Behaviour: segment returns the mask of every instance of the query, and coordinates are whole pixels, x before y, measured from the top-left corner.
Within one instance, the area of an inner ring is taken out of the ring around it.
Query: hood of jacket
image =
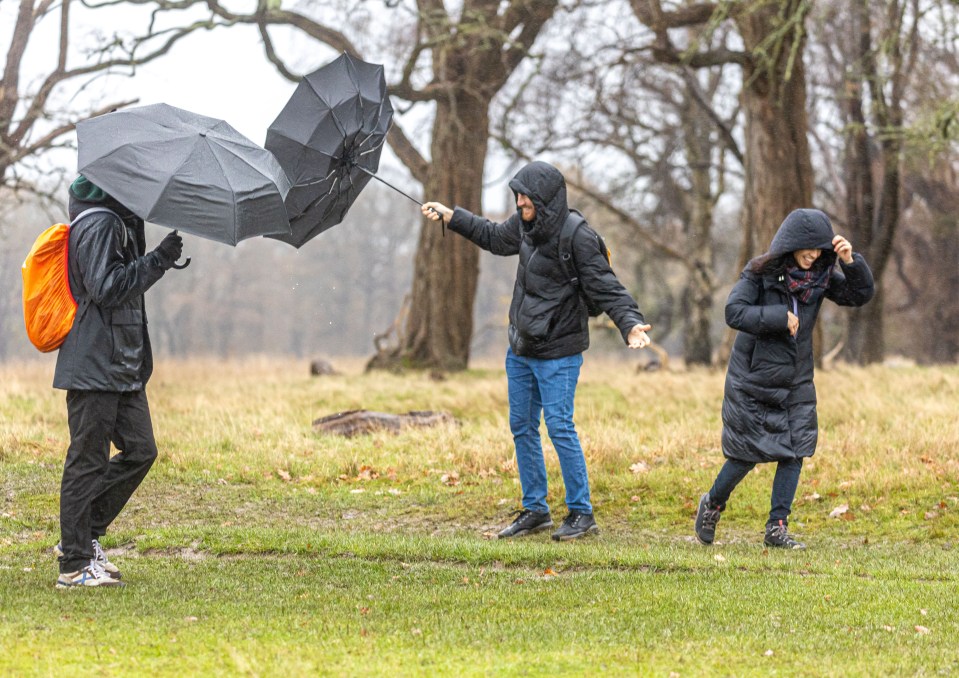
[[[69,187],[69,217],[71,221],[82,212],[88,209],[96,207],[105,207],[115,212],[130,226],[134,226],[133,220],[140,220],[132,211],[94,184],[81,174]]]
[[[71,222],[81,213],[88,209],[99,207],[105,207],[116,213],[122,220],[128,228],[132,229],[137,241],[137,251],[140,256],[145,252],[145,236],[144,221],[124,205],[91,182],[82,175],[79,175],[69,188],[69,197],[68,214]]]
[[[804,249],[818,249],[833,252],[832,241],[834,234],[830,220],[824,212],[816,209],[796,209],[787,215],[777,231],[770,246],[768,254],[773,255],[781,255]]]
[[[534,244],[541,244],[558,235],[569,213],[565,180],[561,172],[550,164],[540,161],[534,161],[520,169],[508,185],[514,194],[514,199],[519,193],[528,196],[535,207],[536,212],[533,222],[522,222],[524,232]]]

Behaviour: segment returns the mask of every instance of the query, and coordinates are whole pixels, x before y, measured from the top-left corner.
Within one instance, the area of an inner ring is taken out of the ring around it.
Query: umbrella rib
[[[335,168],[329,172],[325,177],[312,181],[305,183],[297,184],[298,187],[315,185],[327,180],[336,173],[337,169]]]
[[[358,155],[363,155],[374,152],[385,144],[389,131],[392,126],[393,122],[391,116],[389,124],[386,131],[383,135],[383,138],[381,142],[367,151],[363,151]],[[375,134],[374,130],[364,141],[364,142]]]
[[[234,141],[224,138],[206,136],[206,138],[216,142],[218,146],[228,152],[232,152],[230,148],[227,146],[227,142],[233,143],[241,147],[243,146]],[[263,171],[245,157],[234,153],[234,157],[241,161],[256,172],[263,174]]]
[[[211,148],[210,150],[213,157],[220,169],[229,186],[231,194],[231,202],[233,213],[233,232],[234,246],[238,243],[237,220],[237,207],[236,192],[222,163],[217,155]],[[215,137],[212,140],[217,142],[217,145],[225,151],[229,150]],[[239,158],[250,167],[250,163],[240,156],[235,156]],[[210,138],[204,134],[203,138],[208,140],[208,145]]]
[[[304,214],[316,207],[320,202],[331,195],[340,179],[337,177],[333,182],[327,194],[318,196],[316,199],[312,200],[308,206],[301,212]],[[330,174],[326,177],[329,178]],[[335,171],[330,173],[332,174],[336,171]],[[318,181],[313,183],[319,183]],[[310,183],[305,185],[311,185]]]
[[[361,156],[375,152],[382,147],[386,140],[385,134],[382,141],[378,144],[364,151],[362,151],[357,155]],[[359,145],[361,145],[374,136],[375,132],[371,132]]]

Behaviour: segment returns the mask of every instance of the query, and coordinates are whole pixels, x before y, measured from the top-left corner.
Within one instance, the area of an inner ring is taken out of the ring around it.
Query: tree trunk
[[[853,310],[848,321],[849,349],[845,352],[846,358],[861,364],[870,364],[883,361],[885,351],[884,322],[884,296],[881,281],[889,261],[900,212],[901,173],[899,168],[902,153],[901,144],[898,140],[883,141],[882,161],[884,173],[879,203],[880,207],[875,230],[865,249],[865,257],[873,272],[876,288],[875,297],[864,307]]]
[[[902,54],[904,38],[903,25],[897,25],[894,35],[880,39],[892,71],[889,75],[881,74],[874,50],[871,29],[872,16],[868,2],[851,2],[852,33],[856,36],[854,51],[849,59],[853,75],[847,87],[847,126],[850,130],[846,166],[849,184],[847,188],[847,209],[853,246],[861,250],[872,270],[876,286],[876,296],[866,307],[855,310],[849,315],[847,329],[848,341],[842,355],[848,360],[861,364],[881,362],[885,352],[882,278],[890,258],[901,209],[901,168],[903,145],[899,131],[903,128],[902,84],[906,75]],[[863,103],[866,87],[872,92],[874,115],[874,137],[879,137],[880,151],[875,159],[869,151],[870,138]],[[877,196],[873,173],[876,162],[881,173],[881,182]],[[893,83],[888,96],[884,93],[883,86],[887,79]]]
[[[776,50],[764,56],[758,56],[760,44],[767,44],[776,31],[781,30],[781,15],[792,16],[800,11],[796,0],[779,4],[791,6],[778,11],[775,3],[770,3],[754,12],[745,13],[737,20],[747,51],[757,55],[753,66],[745,70],[742,100],[745,116],[745,190],[743,216],[744,232],[752,234],[741,255],[743,265],[752,257],[765,251],[785,216],[794,209],[812,206],[813,174],[807,134],[806,85],[803,55],[805,39],[803,31],[789,30],[781,39]]]
[[[773,50],[769,48],[770,37],[782,29],[782,17],[801,16],[800,2],[790,0],[782,3],[768,3],[755,11],[743,13],[736,19],[748,53],[756,55],[753,64],[744,70],[744,83],[741,96],[745,117],[745,184],[742,217],[743,236],[738,270],[742,269],[751,258],[766,251],[779,225],[792,210],[812,206],[813,175],[808,136],[808,120],[806,108],[806,84],[803,58],[805,33],[795,29],[785,32]],[[727,331],[720,352],[720,361],[728,359],[734,336],[733,331]]]
[[[882,361],[885,353],[885,347],[883,326],[884,308],[884,294],[881,288],[877,287],[875,295],[867,305],[850,310],[848,325],[846,346],[842,353],[853,358],[857,362],[861,364],[868,364]]]
[[[709,130],[711,123],[688,95],[689,104],[683,111],[684,138],[690,169],[692,188],[689,200],[688,231],[690,250],[688,265],[689,274],[683,298],[685,312],[683,333],[684,343],[684,359],[687,364],[712,365],[712,344],[710,332],[714,288],[712,231],[714,198],[710,173],[710,162],[711,144]]]
[[[374,357],[369,367],[403,366],[446,370],[461,370],[467,367],[473,327],[473,311],[479,271],[479,250],[462,236],[445,232],[437,222],[424,222],[415,256],[412,289],[407,323],[400,333],[401,342],[398,349]],[[450,100],[438,100],[431,155],[434,159],[425,188],[426,199],[437,199],[480,213],[483,172],[489,135],[486,103],[475,101],[469,94],[457,94]]]

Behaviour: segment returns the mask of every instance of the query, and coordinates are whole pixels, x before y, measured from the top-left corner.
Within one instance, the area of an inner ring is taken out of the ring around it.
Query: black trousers
[[[803,457],[778,462],[773,482],[770,504],[771,508],[767,525],[774,524],[781,520],[786,523],[791,512],[791,507],[798,487],[798,483],[803,462]],[[709,492],[711,504],[724,505],[736,487],[757,464],[727,458],[714,483]]]
[[[99,539],[123,508],[147,474],[158,455],[145,391],[125,392],[76,391],[69,390],[66,397],[71,440],[66,457],[61,484],[60,505],[61,548],[64,554],[59,558],[60,572],[71,572],[86,566],[93,557],[92,539]],[[120,451],[110,458],[110,442]]]

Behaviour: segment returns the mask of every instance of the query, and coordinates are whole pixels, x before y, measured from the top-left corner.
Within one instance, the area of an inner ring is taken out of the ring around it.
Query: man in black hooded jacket
[[[153,366],[143,294],[171,268],[182,252],[182,240],[175,231],[168,234],[154,251],[146,252],[143,220],[81,175],[71,184],[69,210],[71,221],[68,262],[70,288],[78,304],[74,325],[59,350],[53,387],[66,390],[70,440],[61,483],[60,506],[61,541],[56,548],[60,573],[56,587],[120,585],[120,571],[106,557],[98,541],[145,477],[158,454],[145,389]],[[110,459],[111,442],[120,451]]]
[[[517,211],[502,223],[495,223],[459,207],[451,209],[438,202],[426,202],[421,209],[428,218],[447,221],[450,229],[496,255],[519,255],[519,262],[509,314],[509,347],[506,358],[510,409],[510,421],[523,493],[522,508],[515,520],[498,534],[499,538],[520,536],[547,529],[553,525],[546,498],[547,478],[539,432],[540,416],[544,417],[549,436],[557,452],[566,490],[567,517],[552,537],[556,540],[570,540],[598,531],[591,504],[585,458],[573,422],[573,401],[584,352],[589,344],[587,297],[614,321],[629,348],[642,348],[649,344],[648,329],[635,301],[618,281],[594,231],[584,224],[575,231],[571,248],[580,287],[570,282],[559,260],[561,231],[570,214],[565,181],[558,169],[544,162],[533,162],[522,168],[508,184],[515,195]]]

